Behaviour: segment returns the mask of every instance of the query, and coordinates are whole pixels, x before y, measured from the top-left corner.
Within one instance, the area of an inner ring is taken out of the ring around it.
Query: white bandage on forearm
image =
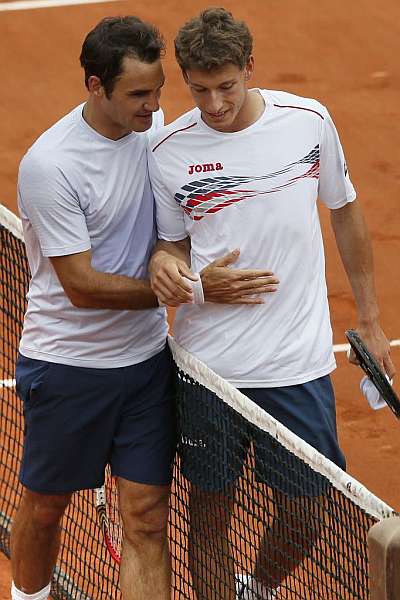
[[[203,288],[201,278],[199,273],[194,273],[195,276],[197,276],[197,280],[193,281],[185,277],[184,278],[187,283],[189,283],[192,289],[193,294],[193,298],[194,304],[203,304],[205,301]]]
[[[48,600],[50,594],[51,588],[51,583],[41,590],[33,594],[27,594],[17,589],[13,581],[12,583],[11,592],[11,596],[12,600]]]
[[[378,410],[382,408],[387,406],[387,404],[380,394],[380,393],[371,380],[366,376],[360,381],[360,389],[367,400],[371,408]],[[387,379],[392,386],[392,381],[386,376]]]

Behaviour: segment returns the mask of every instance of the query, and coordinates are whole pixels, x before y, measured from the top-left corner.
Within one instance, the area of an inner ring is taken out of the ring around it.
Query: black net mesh
[[[6,227],[0,224],[0,298],[1,304],[0,415],[0,548],[8,557],[10,553],[10,531],[13,515],[18,504],[21,488],[18,479],[19,465],[22,454],[23,436],[23,416],[21,403],[15,392],[15,364],[26,304],[26,297],[30,277],[24,243]],[[64,517],[62,531],[62,547],[52,584],[52,597],[56,600],[107,600],[118,597],[118,571],[103,543],[102,534],[96,519],[94,492],[85,491],[74,495],[72,503]]]
[[[208,600],[243,598],[262,600],[267,598],[329,600],[360,600],[369,598],[367,546],[367,532],[376,519],[363,510],[330,483],[329,479],[318,473],[285,447],[273,436],[251,423],[207,388],[179,369],[178,376],[178,403],[180,427],[180,439],[172,502],[172,516],[175,533],[171,541],[176,573],[175,586],[181,598]]]
[[[348,477],[349,494],[341,486],[332,485],[329,467],[326,475],[322,461],[318,469],[312,468],[284,442],[285,435],[278,430],[268,433],[258,421],[244,416],[240,406],[237,410],[197,379],[173,351],[179,366],[177,373],[177,396],[180,433],[172,490],[169,532],[173,572],[173,598],[196,600],[270,600],[274,598],[306,600],[367,600],[369,593],[367,546],[367,531],[374,522],[393,513],[390,509]],[[24,243],[6,227],[0,226],[1,363],[0,388],[0,549],[9,557],[11,523],[21,492],[18,476],[23,440],[23,416],[20,402],[15,391],[15,363],[25,308],[29,277]],[[76,493],[63,521],[62,546],[52,584],[52,597],[56,600],[101,600],[120,598],[118,586],[118,566],[108,555],[96,517],[94,491]],[[350,491],[353,487],[361,501],[352,501]],[[364,506],[372,496],[371,510]],[[113,485],[107,473],[107,485]]]

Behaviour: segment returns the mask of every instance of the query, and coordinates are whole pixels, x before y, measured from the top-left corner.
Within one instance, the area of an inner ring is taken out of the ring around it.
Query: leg
[[[298,567],[310,553],[318,538],[321,524],[318,519],[318,508],[321,498],[298,497],[292,498],[275,490],[274,497],[276,512],[272,525],[266,533],[260,547],[254,575],[255,580],[262,583],[267,590],[274,590],[284,581],[286,577]]]
[[[124,536],[120,575],[120,583],[123,600],[147,600],[152,597],[161,600],[170,600],[171,592],[171,571],[167,535],[169,486],[155,486],[135,483],[119,477],[118,482],[120,508],[124,527]]]
[[[60,521],[74,490],[98,487],[102,482],[110,444],[109,430],[115,421],[115,413],[119,410],[117,385],[119,381],[117,370],[85,369],[27,358],[20,355],[16,369],[17,391],[24,403],[25,427],[24,450],[20,473],[20,479],[25,488],[12,530],[11,541],[12,565],[14,583],[19,590],[29,594],[40,590],[47,586],[58,554],[60,534]]]
[[[71,494],[59,495],[47,495],[35,493],[24,488],[18,511],[15,517],[11,533],[11,560],[13,580],[17,588],[27,594],[32,594],[44,588],[50,581],[57,558],[60,540],[60,522],[71,497]]]
[[[268,441],[263,435],[256,438],[256,459],[261,476],[260,480],[274,489],[275,509],[275,518],[272,526],[267,532],[261,545],[254,577],[263,583],[267,589],[274,589],[299,565],[310,552],[321,534],[322,523],[320,522],[321,506],[324,506],[324,491],[325,483],[322,478],[308,477],[308,468],[300,459],[296,465],[296,471],[304,476],[302,487],[289,480],[285,481],[279,474],[286,463],[285,453],[281,454],[280,446],[274,442]],[[270,414],[343,469],[345,461],[337,440],[334,392],[328,375],[304,384],[276,388],[243,390],[249,397]]]
[[[178,450],[182,474],[190,485],[189,500],[189,511],[190,519],[188,539],[189,567],[192,578],[192,586],[196,593],[196,600],[235,600],[236,590],[234,544],[231,522],[235,498],[236,487],[235,483],[240,476],[248,447],[246,432],[240,430],[240,417],[233,414],[226,415],[224,403],[210,391],[202,391],[187,378],[179,378],[178,383],[178,409],[180,432]]]
[[[193,581],[193,587],[197,595],[197,600],[235,600],[235,573],[231,539],[231,518],[233,502],[232,496],[216,492],[205,492],[193,485],[189,500],[190,527],[188,544],[189,550],[189,567]],[[212,539],[204,539],[204,530],[214,533]]]

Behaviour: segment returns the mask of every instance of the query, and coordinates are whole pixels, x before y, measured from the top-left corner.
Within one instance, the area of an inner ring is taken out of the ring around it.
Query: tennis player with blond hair
[[[195,302],[182,304],[177,311],[174,327],[176,341],[343,469],[346,463],[337,440],[334,395],[329,375],[335,368],[325,275],[324,251],[317,207],[318,196],[329,209],[337,244],[353,290],[359,321],[358,330],[391,378],[394,373],[387,340],[379,324],[370,241],[334,123],[327,109],[317,101],[280,91],[248,88],[254,72],[251,34],[246,24],[221,7],[206,10],[180,28],[175,41],[176,57],[196,107],[153,135],[149,153],[150,176],[156,201],[159,241],[150,266],[152,288],[164,304],[183,303],[191,285],[198,291]],[[198,598],[233,600],[236,592],[240,598],[263,600],[276,598],[281,582],[309,552],[311,536],[300,535],[307,525],[297,513],[293,490],[281,487],[266,463],[258,477],[274,489],[277,511],[272,528],[265,535],[254,572],[235,582],[233,559],[226,544],[229,514],[221,510],[212,518],[217,530],[205,575],[201,568],[202,545],[195,530],[190,533],[190,566]],[[206,264],[236,248],[240,254],[230,270],[254,268],[271,270],[280,282],[274,294],[252,296],[264,302],[246,307],[204,302],[199,287],[207,282]],[[237,465],[223,464],[223,456],[229,455],[235,431],[221,441],[221,464],[212,482],[207,480],[207,464],[216,457],[208,456],[207,431],[195,448],[188,437],[187,453],[201,453],[197,464],[204,464],[203,474],[191,470],[182,450],[182,469],[194,485],[190,502],[192,522],[201,522],[211,514],[212,506],[238,477]],[[216,582],[221,560],[228,580]],[[291,521],[280,508],[285,504],[291,508]]]

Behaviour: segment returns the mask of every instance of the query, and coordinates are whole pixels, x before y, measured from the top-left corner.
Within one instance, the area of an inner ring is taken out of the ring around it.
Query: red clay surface
[[[397,196],[400,177],[398,150],[400,127],[398,41],[400,33],[400,5],[398,0],[387,0],[383,5],[371,0],[325,2],[319,3],[303,0],[274,2],[269,0],[226,0],[223,5],[248,22],[254,34],[256,66],[254,86],[282,89],[318,99],[328,106],[340,132],[352,178],[364,207],[374,245],[376,276],[383,326],[390,338],[400,338],[400,215]],[[78,59],[83,35],[103,16],[115,14],[136,14],[157,24],[167,39],[168,53],[164,63],[168,81],[161,101],[168,121],[192,106],[190,98],[174,60],[172,41],[178,25],[208,4],[198,0],[135,0],[115,3],[0,13],[1,83],[0,202],[14,210],[17,166],[22,155],[40,133],[86,97]],[[357,368],[348,365],[343,354],[338,357],[338,369],[334,375],[338,409],[338,423],[341,442],[348,459],[348,471],[396,509],[400,508],[399,425],[388,409],[374,413],[360,395],[358,385],[361,374]],[[329,230],[327,210],[322,215],[326,243],[328,280],[335,344],[344,342],[344,330],[356,324],[352,297]],[[8,561],[0,555],[0,598],[8,598],[10,577]],[[400,370],[400,350],[394,347],[393,356]]]

